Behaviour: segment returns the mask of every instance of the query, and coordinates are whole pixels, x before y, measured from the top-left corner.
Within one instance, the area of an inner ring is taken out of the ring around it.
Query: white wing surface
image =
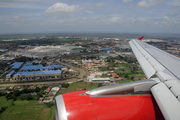
[[[159,107],[165,118],[165,119],[170,120],[180,120],[180,58],[178,58],[157,48],[138,40],[131,40],[129,43],[139,63],[145,74],[148,79],[155,75],[158,77],[161,82],[157,84],[151,88],[151,91]]]

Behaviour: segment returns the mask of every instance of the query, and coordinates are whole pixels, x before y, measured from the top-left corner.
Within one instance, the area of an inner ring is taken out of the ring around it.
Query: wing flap
[[[160,71],[156,74],[160,79],[162,81],[172,80],[176,79],[176,78],[161,71]]]
[[[180,101],[179,103],[178,99],[175,98],[171,91],[167,88],[165,84],[161,82],[162,83],[160,83],[156,85],[151,88],[151,91],[163,114],[165,118],[165,119],[170,120],[179,120],[180,116],[179,112],[180,110]]]
[[[180,97],[180,82],[176,80],[170,80],[163,83],[167,84],[166,85],[172,92],[175,96],[177,99],[179,95]]]
[[[145,58],[138,59],[139,62],[141,67],[143,69],[145,76],[146,74],[147,79],[148,79],[155,74],[156,71],[155,70],[149,63]],[[148,69],[147,70],[147,68],[148,68]]]

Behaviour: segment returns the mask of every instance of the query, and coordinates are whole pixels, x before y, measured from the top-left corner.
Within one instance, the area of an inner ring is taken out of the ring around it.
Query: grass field
[[[0,120],[53,120],[54,114],[55,116],[54,106],[53,106],[50,108],[49,109],[46,105],[42,104],[37,104],[37,101],[25,101],[27,100],[23,101],[22,101],[19,100],[15,101],[13,106],[8,107],[5,112],[3,112],[0,116]]]
[[[14,100],[9,100],[7,101],[5,96],[1,96],[3,97],[0,97],[0,107],[7,106],[7,107],[11,105],[13,101]]]
[[[68,88],[62,89],[57,93],[57,95],[69,92],[77,91],[82,90],[84,90],[85,87],[86,90],[90,90],[98,87],[98,83],[91,83],[93,84],[89,83],[82,82],[79,82],[71,84],[70,85]]]

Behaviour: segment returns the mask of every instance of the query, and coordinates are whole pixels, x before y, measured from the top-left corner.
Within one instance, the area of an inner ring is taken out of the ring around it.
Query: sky
[[[86,32],[115,33],[176,33],[180,34],[180,0],[0,0],[0,33],[48,33],[71,32]]]

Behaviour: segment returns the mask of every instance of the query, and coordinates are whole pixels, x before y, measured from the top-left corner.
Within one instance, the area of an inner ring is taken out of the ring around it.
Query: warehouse
[[[18,64],[17,62],[12,64],[13,68],[20,69],[16,74],[15,71],[11,71],[6,77],[7,80],[14,81],[23,81],[21,80],[25,81],[38,80],[53,79],[57,79],[61,78],[61,69],[65,67],[61,65],[54,65],[44,66],[40,64],[41,65],[34,65],[31,63],[26,63],[22,68],[23,62],[19,63]]]
[[[11,66],[13,67],[10,69],[14,70],[18,69],[22,66],[24,62],[16,62],[10,65]]]
[[[61,65],[51,65],[47,66],[39,65],[32,65],[32,63],[26,63],[21,69],[20,71],[22,72],[33,71],[42,71],[53,70],[57,70],[65,67]]]
[[[47,71],[37,71],[23,72],[19,72],[15,74],[12,78],[12,81],[19,81],[24,80],[22,81],[35,80],[39,80],[52,79],[56,79],[61,77],[61,70],[51,70]]]
[[[13,70],[8,74],[6,75],[6,79],[10,80],[10,78],[14,75],[15,71]]]

